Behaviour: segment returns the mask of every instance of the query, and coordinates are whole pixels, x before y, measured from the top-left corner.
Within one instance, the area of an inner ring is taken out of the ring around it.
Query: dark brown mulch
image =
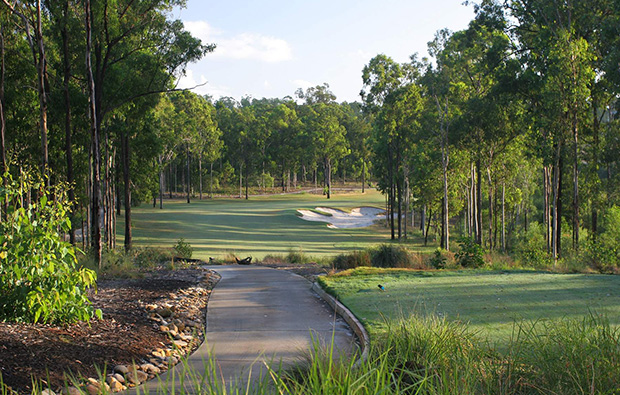
[[[200,269],[186,269],[177,271],[158,270],[147,274],[142,279],[125,279],[105,280],[98,282],[98,293],[91,296],[93,306],[102,310],[104,319],[63,326],[56,326],[40,324],[22,324],[0,323],[0,372],[5,385],[22,394],[29,394],[32,390],[32,378],[43,380],[44,385],[53,389],[64,387],[65,371],[83,377],[99,377],[97,370],[120,364],[128,364],[146,359],[152,351],[170,345],[171,341],[166,334],[160,331],[157,324],[149,318],[144,306],[173,298],[178,291],[196,286],[211,289],[215,282],[212,272]],[[190,319],[204,323],[207,297],[183,296],[183,302],[177,306],[177,312]]]

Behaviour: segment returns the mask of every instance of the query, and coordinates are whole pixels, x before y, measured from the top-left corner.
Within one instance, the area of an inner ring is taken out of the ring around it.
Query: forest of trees
[[[620,2],[610,0],[557,2],[546,0],[483,1],[475,7],[475,19],[461,32],[439,31],[429,45],[430,60],[414,55],[403,65],[384,55],[376,55],[361,71],[363,86],[360,102],[340,103],[326,84],[295,92],[295,96],[278,99],[215,99],[175,88],[187,65],[216,49],[191,36],[180,21],[170,19],[172,8],[183,5],[183,0],[119,1],[3,1],[0,6],[0,148],[2,172],[16,173],[25,166],[38,167],[51,185],[68,181],[72,212],[71,243],[78,243],[75,232],[100,260],[102,247],[116,248],[116,217],[125,215],[125,248],[131,248],[131,207],[144,201],[162,208],[165,197],[210,198],[217,190],[247,198],[250,193],[314,186],[330,198],[334,179],[356,181],[363,191],[370,177],[386,197],[392,239],[406,239],[411,232],[436,233],[442,249],[451,250],[451,233],[470,239],[490,250],[515,251],[530,259],[556,261],[567,251],[590,250],[594,259],[604,260],[614,222],[620,230],[619,122],[620,64]]]

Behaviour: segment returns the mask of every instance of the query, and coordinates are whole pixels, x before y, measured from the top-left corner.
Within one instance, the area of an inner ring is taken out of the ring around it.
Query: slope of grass
[[[346,210],[362,206],[384,207],[384,197],[375,191],[365,193],[334,195],[330,201],[319,195],[299,194],[253,197],[249,200],[235,199],[194,200],[189,204],[182,200],[165,200],[163,210],[145,204],[133,210],[133,238],[136,246],[156,246],[171,247],[182,236],[194,249],[194,258],[222,257],[229,253],[245,256],[250,255],[259,259],[268,254],[283,254],[301,249],[305,254],[313,256],[326,256],[362,248],[389,241],[389,236],[387,228],[376,225],[368,228],[348,229],[329,229],[325,223],[305,221],[297,216],[296,209],[310,209],[326,205]],[[123,237],[124,224],[118,222],[119,237]]]
[[[620,325],[620,276],[572,274],[556,274],[537,272],[495,272],[481,271],[437,272],[421,272],[397,270],[358,269],[322,279],[334,294],[358,316],[372,333],[377,334],[384,330],[386,321],[408,316],[413,313],[421,315],[436,315],[447,319],[468,323],[470,329],[500,346],[507,344],[512,334],[515,322],[581,318],[591,313],[607,316],[614,327]],[[387,291],[380,291],[377,284],[382,284]]]

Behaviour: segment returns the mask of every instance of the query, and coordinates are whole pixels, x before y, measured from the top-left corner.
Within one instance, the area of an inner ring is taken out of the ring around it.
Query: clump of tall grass
[[[295,249],[290,248],[286,257],[287,262],[293,264],[306,264],[312,261],[312,259],[306,254],[305,254],[301,248]]]
[[[580,320],[557,320],[519,323],[516,327],[506,359],[512,362],[511,371],[504,375],[507,386],[513,388],[515,392],[520,392],[533,388],[543,388],[549,393],[616,393],[620,380],[620,330],[613,328],[605,317],[592,314]],[[518,382],[514,377],[519,377]]]
[[[364,266],[368,267],[389,268],[402,268],[425,269],[431,268],[428,263],[425,254],[413,253],[404,247],[399,245],[383,244],[376,247],[340,254],[333,258],[331,264],[334,269],[342,270],[351,269]]]
[[[332,267],[339,270],[345,270],[354,268],[362,266],[372,266],[371,259],[371,255],[369,250],[360,250],[348,253],[340,254],[333,258],[332,263]]]

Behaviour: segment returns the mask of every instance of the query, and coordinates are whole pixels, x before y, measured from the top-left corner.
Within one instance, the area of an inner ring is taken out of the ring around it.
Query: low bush
[[[607,210],[603,216],[601,223],[601,232],[595,240],[591,239],[587,240],[584,244],[580,256],[584,263],[596,270],[603,273],[616,273],[620,271],[620,207],[614,206]]]
[[[0,205],[8,205],[8,211],[0,223],[0,308],[0,321],[63,323],[90,320],[94,314],[101,315],[100,311],[94,311],[87,297],[87,288],[96,286],[96,273],[91,269],[79,268],[75,248],[63,240],[61,232],[65,233],[69,231],[70,222],[68,215],[70,204],[67,198],[66,186],[62,184],[52,187],[47,187],[45,181],[34,173],[22,170],[19,179],[15,180],[8,174],[4,176],[5,187],[0,195]],[[29,201],[30,196],[36,197],[37,201]]]
[[[438,247],[433,254],[428,260],[428,265],[434,268],[435,269],[442,269],[446,268],[446,266],[447,258],[442,254],[442,250]]]
[[[371,254],[369,250],[362,250],[358,251],[354,251],[349,253],[340,254],[333,258],[332,262],[332,266],[334,269],[343,270],[350,269],[362,266],[371,266]]]
[[[412,257],[407,249],[399,245],[383,244],[371,250],[371,261],[373,267],[390,268],[411,268],[413,265]]]
[[[300,249],[294,250],[295,249],[290,249],[286,257],[286,261],[289,263],[294,264],[305,264],[310,262],[311,261],[310,257],[305,254],[301,248]]]
[[[483,248],[472,239],[464,237],[459,240],[460,251],[455,254],[456,263],[461,266],[467,268],[475,268],[483,266],[485,262],[483,257],[484,253]]]
[[[193,248],[188,241],[187,243],[184,238],[180,238],[177,242],[175,246],[173,248],[179,258],[185,258],[189,259],[192,257],[193,253]]]

